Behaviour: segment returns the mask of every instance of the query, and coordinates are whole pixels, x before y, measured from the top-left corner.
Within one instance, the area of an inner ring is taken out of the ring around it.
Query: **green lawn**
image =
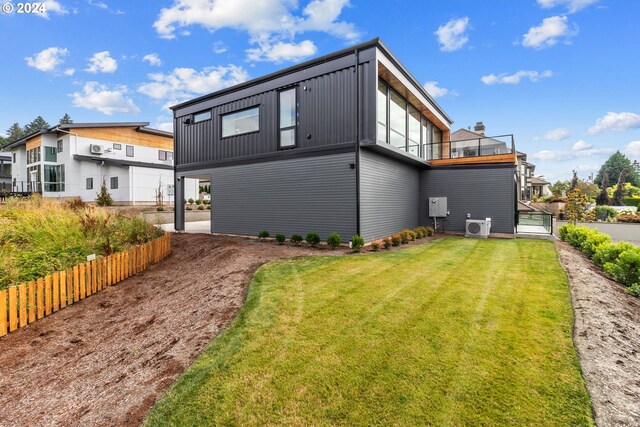
[[[566,276],[559,264],[552,242],[531,240],[481,240],[448,238],[398,251],[354,256],[308,258],[274,262],[260,268],[253,279],[245,307],[230,328],[210,345],[151,412],[146,425],[380,425],[592,425],[590,405],[571,338],[572,314]]]

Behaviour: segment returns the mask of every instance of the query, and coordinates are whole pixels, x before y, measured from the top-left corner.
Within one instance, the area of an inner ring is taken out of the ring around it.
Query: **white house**
[[[173,137],[171,133],[149,128],[147,122],[123,122],[118,123],[80,123],[56,125],[34,133],[12,143],[5,148],[12,153],[12,191],[18,193],[40,192],[43,196],[64,198],[79,197],[88,202],[95,201],[103,181],[115,203],[125,205],[156,204],[158,191],[162,192],[164,203],[173,203]],[[198,180],[190,180],[184,183],[188,187],[187,198],[196,198],[198,193]]]

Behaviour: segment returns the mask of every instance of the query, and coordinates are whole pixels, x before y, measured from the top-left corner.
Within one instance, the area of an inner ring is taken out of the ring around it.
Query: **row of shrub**
[[[627,291],[632,295],[640,297],[640,249],[627,242],[613,243],[609,235],[587,227],[568,224],[558,229],[560,239],[581,251],[587,256],[609,276],[627,287]]]
[[[406,229],[389,237],[377,242],[373,242],[372,245],[377,244],[379,248],[380,244],[384,249],[388,249],[394,246],[398,246],[402,244],[407,244],[412,241],[434,235],[434,229],[431,227],[427,227],[421,226],[412,230]],[[376,251],[378,249],[372,248]]]
[[[209,205],[211,204],[210,200],[202,199],[203,200],[199,199],[194,200],[193,198],[188,198],[190,199],[185,199],[185,204],[189,204],[191,205],[195,203],[197,205]]]
[[[205,206],[203,205],[198,205],[196,209],[199,210],[205,210]],[[190,206],[186,206],[185,209],[186,210],[192,210],[194,209]],[[206,207],[207,210],[210,210],[212,206],[208,205]]]

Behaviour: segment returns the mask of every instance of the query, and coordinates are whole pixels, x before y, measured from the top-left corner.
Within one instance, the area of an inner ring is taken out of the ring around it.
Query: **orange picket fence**
[[[0,291],[0,337],[19,328],[23,327],[102,290],[146,269],[150,265],[157,263],[170,254],[170,233],[165,233],[163,236],[151,241],[105,257],[101,257],[29,282],[9,287]]]

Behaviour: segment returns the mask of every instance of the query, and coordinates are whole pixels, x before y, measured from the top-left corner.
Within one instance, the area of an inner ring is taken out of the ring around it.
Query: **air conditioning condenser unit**
[[[465,236],[467,237],[471,237],[488,238],[490,233],[491,225],[491,218],[486,219],[482,220],[466,219]]]
[[[102,145],[92,144],[90,146],[90,150],[91,154],[103,154],[104,152],[104,148]]]

